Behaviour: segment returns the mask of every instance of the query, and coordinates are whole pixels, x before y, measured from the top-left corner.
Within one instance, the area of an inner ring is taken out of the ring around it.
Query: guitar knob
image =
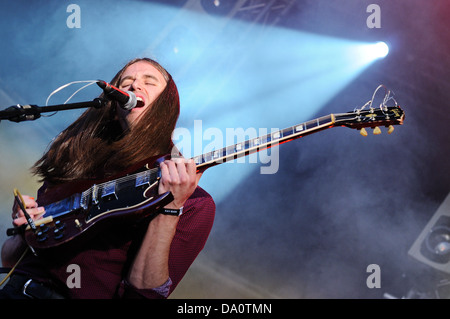
[[[63,236],[64,235],[62,230],[58,228],[53,231],[54,238],[58,240],[62,238]]]
[[[364,127],[360,129],[360,134],[365,137],[368,135],[368,134],[365,128]]]
[[[58,240],[62,238],[64,235],[65,224],[59,220],[55,221],[55,224],[53,232],[54,239]]]
[[[40,232],[36,232],[38,233],[36,234],[38,242],[45,242],[43,241],[47,240],[47,234],[46,236],[45,232],[39,231]]]
[[[381,131],[379,127],[375,127],[373,131],[374,136],[375,135],[377,135],[381,134]]]
[[[38,232],[43,234],[47,232],[48,232],[49,228],[47,225],[43,224],[42,223],[39,227],[40,231]]]
[[[388,128],[388,134],[391,134],[394,130],[394,126],[393,125],[389,125]]]
[[[55,228],[59,230],[63,230],[65,228],[65,224],[59,220],[55,222]]]

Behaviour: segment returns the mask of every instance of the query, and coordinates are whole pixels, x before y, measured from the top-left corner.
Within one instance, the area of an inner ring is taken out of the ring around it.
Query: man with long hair
[[[28,252],[20,258],[27,246],[21,234],[7,239],[2,248],[2,262],[5,267],[17,266],[8,283],[0,293],[0,298],[167,298],[178,284],[205,244],[213,223],[215,211],[214,201],[208,193],[198,186],[201,173],[197,172],[194,161],[180,158],[168,158],[159,164],[160,176],[158,194],[170,192],[174,198],[148,223],[126,227],[116,225],[97,233],[88,242],[52,253],[37,255]],[[50,201],[61,185],[82,180],[107,179],[151,158],[171,154],[173,149],[172,136],[180,111],[180,106],[177,88],[170,74],[156,61],[146,58],[129,61],[111,80],[111,84],[123,90],[134,92],[138,100],[137,107],[126,111],[113,101],[108,101],[103,108],[89,108],[72,124],[57,136],[45,153],[32,168],[33,172],[41,178],[43,185],[39,190],[37,200],[24,194],[23,199],[27,213],[37,221],[46,212],[42,204]],[[27,221],[23,212],[15,202],[12,215],[14,226],[24,225]],[[67,285],[71,272],[67,269],[74,264],[79,270],[80,277],[77,285]]]

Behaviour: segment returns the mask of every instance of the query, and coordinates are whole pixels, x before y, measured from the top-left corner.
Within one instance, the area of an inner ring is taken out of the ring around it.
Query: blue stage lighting
[[[383,58],[387,56],[389,52],[389,48],[387,44],[384,42],[378,42],[372,45],[372,47],[373,53],[375,58]]]

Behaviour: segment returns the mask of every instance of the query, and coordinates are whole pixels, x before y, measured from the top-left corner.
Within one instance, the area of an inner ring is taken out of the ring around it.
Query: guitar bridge
[[[98,198],[98,186],[95,184],[94,184],[91,189],[92,189],[91,196],[92,196],[91,198],[93,205],[97,205],[99,203]]]

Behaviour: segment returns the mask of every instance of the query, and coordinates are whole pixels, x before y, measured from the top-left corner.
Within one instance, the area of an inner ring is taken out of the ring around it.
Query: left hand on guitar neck
[[[161,174],[161,178],[159,186],[159,194],[170,191],[175,199],[172,202],[165,206],[166,208],[177,209],[181,208],[197,187],[201,174],[196,172],[196,165],[192,159],[174,158],[175,159],[165,161],[160,164]]]

